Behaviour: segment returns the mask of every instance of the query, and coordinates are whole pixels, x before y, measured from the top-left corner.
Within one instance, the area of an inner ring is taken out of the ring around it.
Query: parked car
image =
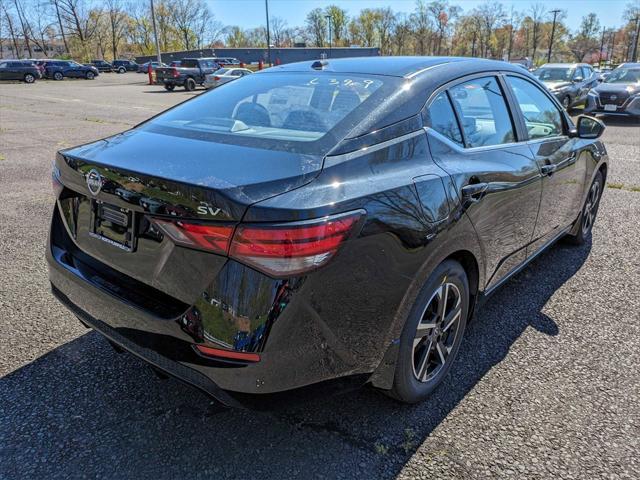
[[[233,391],[257,396],[340,379],[342,387],[369,383],[405,403],[424,400],[447,376],[458,353],[468,321],[492,293],[561,237],[579,244],[589,240],[607,174],[608,156],[599,138],[605,126],[595,118],[580,115],[575,124],[551,93],[528,72],[500,61],[439,57],[372,57],[295,63],[271,68],[187,101],[115,137],[60,151],[55,159],[54,180],[57,194],[46,252],[53,294],[85,324],[161,370],[189,382],[228,405],[240,404]],[[102,187],[107,179],[121,189],[145,192],[138,207]],[[161,213],[141,205],[149,198],[163,199]]]
[[[38,67],[30,61],[10,60],[0,60],[0,80],[16,80],[23,81],[30,84],[41,78],[42,76]]]
[[[135,61],[131,60],[126,60],[120,59],[118,60],[114,60],[112,64],[113,71],[123,74],[129,71],[138,71],[139,65]]]
[[[169,67],[180,67],[181,65],[181,61],[179,60],[175,60],[170,62]]]
[[[220,68],[213,73],[205,76],[204,87],[208,89],[217,87],[223,84],[247,75],[254,74],[251,70],[243,68]]]
[[[181,60],[180,67],[174,67],[158,68],[156,71],[156,81],[163,84],[166,90],[171,91],[177,86],[183,86],[187,91],[191,91],[195,89],[197,85],[204,85],[206,75],[216,72],[220,67],[213,58],[186,58]]]
[[[635,117],[640,117],[640,63],[628,63],[613,70],[606,79],[591,90],[588,95],[585,112],[594,115],[598,114],[617,115],[621,115]]]
[[[566,64],[556,63],[554,64],[546,64],[537,69],[534,73],[553,93],[565,109],[569,109],[579,104],[586,102],[587,92],[598,84],[598,76],[590,65],[586,64]]]
[[[92,66],[94,66],[100,72],[109,72],[113,71],[113,67],[112,64],[103,60],[92,60],[90,64],[87,65]]]
[[[45,74],[45,78],[51,78],[55,80],[61,80],[66,77],[71,78],[84,78],[90,80],[92,80],[99,75],[98,69],[94,66],[89,66],[80,64],[74,61],[60,60],[52,60],[44,62]]]
[[[151,64],[151,67],[152,71],[156,71],[157,68],[163,68],[168,66],[166,64],[155,61],[151,62],[147,62],[138,65],[138,73],[148,73],[149,64]]]
[[[215,57],[214,59],[216,62],[220,67],[233,66],[240,66],[241,64],[240,60],[234,57]]]

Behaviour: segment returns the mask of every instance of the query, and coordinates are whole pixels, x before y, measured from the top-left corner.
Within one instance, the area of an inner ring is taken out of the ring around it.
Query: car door
[[[576,89],[576,93],[575,97],[574,102],[579,102],[584,101],[588,92],[589,88],[589,80],[584,68],[580,66],[575,69],[572,79],[575,85]]]
[[[430,103],[426,111],[427,132],[432,158],[451,176],[453,195],[460,208],[473,224],[483,248],[487,282],[484,288],[491,289],[526,260],[526,248],[534,229],[541,196],[541,175],[527,144],[519,141],[522,133],[514,121],[505,97],[505,85],[497,75],[482,74],[445,87]]]
[[[8,66],[8,62],[4,61],[6,62],[0,62],[0,80],[5,80],[9,79],[8,76],[9,67]]]
[[[560,108],[545,91],[531,80],[523,77],[509,74],[506,79],[516,103],[528,137],[527,144],[542,173],[542,195],[539,213],[528,254],[533,253],[540,247],[557,236],[575,220],[579,211],[586,174],[586,160],[579,155],[579,140],[568,135],[571,124]]]

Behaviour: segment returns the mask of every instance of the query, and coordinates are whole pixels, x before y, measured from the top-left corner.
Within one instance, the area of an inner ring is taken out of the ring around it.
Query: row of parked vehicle
[[[223,59],[214,57],[204,58],[186,58],[179,61],[172,62],[170,66],[160,66],[155,68],[156,78],[156,82],[162,84],[167,91],[173,91],[177,85],[188,91],[192,91],[199,85],[209,88],[214,88],[220,85],[253,73],[251,70],[240,66],[240,62],[236,59]]]
[[[88,80],[92,80],[99,75],[99,70],[95,67],[91,65],[84,65],[71,60],[37,60],[30,59],[26,60],[6,60],[0,61],[0,80],[14,80],[23,81],[27,83],[34,83],[37,79],[46,78],[56,80],[63,80],[65,77],[70,78],[83,78]]]
[[[640,63],[625,63],[608,72],[601,72],[595,69],[591,65],[584,63],[567,64],[559,63],[546,64],[532,72],[536,76],[550,89],[565,109],[569,110],[579,105],[584,105],[584,112],[591,115],[601,114],[640,117]]]

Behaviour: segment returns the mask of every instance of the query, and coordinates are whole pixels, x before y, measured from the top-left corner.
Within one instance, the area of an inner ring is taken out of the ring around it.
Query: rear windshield
[[[332,147],[366,117],[367,113],[401,86],[399,78],[370,75],[346,74],[335,74],[328,72],[299,73],[270,72],[247,76],[201,95],[154,118],[138,127],[160,133],[263,148],[322,154]]]

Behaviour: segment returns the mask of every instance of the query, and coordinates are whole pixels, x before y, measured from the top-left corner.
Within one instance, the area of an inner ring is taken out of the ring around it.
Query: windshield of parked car
[[[401,79],[371,75],[347,74],[334,74],[327,72],[299,73],[269,72],[245,77],[242,81],[229,83],[174,108],[140,126],[155,132],[265,148],[314,153],[320,153],[325,145],[334,146],[337,138],[341,138],[352,129],[378,104],[401,86]]]
[[[640,83],[640,69],[635,69],[619,68],[614,70],[609,74],[605,80],[605,83]]]
[[[572,68],[549,67],[545,68],[540,68],[533,73],[542,81],[570,81],[572,77],[574,69]]]

